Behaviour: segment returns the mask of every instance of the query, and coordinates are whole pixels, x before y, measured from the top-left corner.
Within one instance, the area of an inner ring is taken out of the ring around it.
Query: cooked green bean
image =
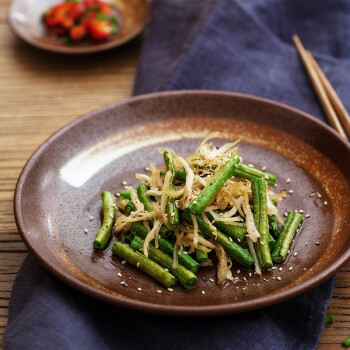
[[[296,232],[302,220],[302,215],[296,212],[289,212],[285,223],[282,228],[282,230],[275,247],[272,253],[272,260],[277,263],[283,263],[286,258],[289,249]]]
[[[236,177],[243,178],[247,179],[251,181],[255,178],[259,178],[263,177],[266,181],[269,186],[275,186],[276,180],[276,176],[272,174],[266,173],[262,171],[260,171],[252,167],[246,165],[242,163],[240,163],[234,171],[234,174]]]
[[[244,241],[247,234],[247,232],[245,228],[237,225],[231,224],[226,224],[222,222],[218,221],[217,221],[213,223],[214,226],[235,240],[239,242],[243,242]],[[213,218],[211,214],[207,213],[208,218],[212,223],[213,219]]]
[[[129,263],[137,267],[158,281],[167,288],[174,286],[177,282],[176,278],[172,274],[167,271],[161,266],[152,260],[145,257],[144,255],[137,251],[135,251],[131,248],[120,242],[115,242],[112,250],[113,254],[114,254],[125,260]]]
[[[148,190],[148,186],[144,184],[140,184],[137,188],[137,194],[140,201],[143,204],[146,211],[151,212],[153,211],[152,200],[150,196],[146,193]],[[174,233],[164,225],[162,225],[159,232],[162,237],[166,238],[172,235]]]
[[[203,212],[204,210],[209,204],[217,193],[227,180],[233,173],[235,168],[238,164],[240,160],[239,156],[233,153],[230,158],[230,159],[223,164],[216,172],[213,176],[210,182],[190,204],[189,203],[188,209],[197,215]]]
[[[203,251],[204,250],[196,249],[195,252],[196,259],[198,262],[199,263],[204,263],[209,261],[208,253]]]
[[[276,245],[276,241],[272,235],[270,233],[269,236],[269,249],[271,253]]]
[[[184,168],[180,168],[176,173],[175,177],[177,178],[175,179],[182,181],[182,182],[186,182],[186,172]]]
[[[197,279],[196,275],[191,271],[186,268],[179,263],[176,268],[173,268],[173,260],[171,256],[154,247],[154,246],[151,242],[148,246],[148,254],[149,258],[170,271],[177,279],[182,286],[186,288],[190,288],[196,283]],[[138,251],[142,251],[144,242],[139,236],[135,236],[130,246],[134,249]]]
[[[166,206],[167,217],[171,228],[175,229],[178,227],[179,223],[179,217],[178,208],[176,207],[175,198],[168,196]],[[173,157],[173,155],[171,151],[166,150],[163,155],[164,160],[167,172],[171,171],[171,177],[169,185],[169,190],[174,190],[175,188],[175,167]]]
[[[136,211],[136,207],[135,206],[131,200],[129,200],[129,201],[126,205],[124,209],[124,213],[127,217],[128,216],[132,213],[130,212]]]
[[[121,192],[120,191],[120,195],[124,198],[130,200],[131,200],[131,194],[129,190],[125,190]]]
[[[146,193],[149,189],[147,185],[142,183],[137,186],[137,195],[141,203],[143,204],[146,211],[151,212],[153,211],[152,200],[150,196]]]
[[[255,248],[259,262],[259,266],[264,269],[270,269],[273,265],[269,248],[270,238],[268,223],[267,210],[267,193],[266,182],[264,178],[253,178],[251,181],[252,194],[253,200],[253,208],[255,225],[260,234],[256,244],[255,243]]]
[[[183,253],[178,256],[178,259],[179,263],[188,269],[193,272],[197,272],[199,268],[199,264],[190,256],[186,254]],[[168,254],[172,256],[173,254],[174,248],[174,244],[170,242],[163,238],[158,238],[159,249]],[[139,222],[134,222],[131,227],[131,231],[139,236],[143,239],[145,239],[147,235],[148,231],[147,231],[146,227]]]
[[[207,238],[216,240],[220,244],[222,245],[224,249],[228,252],[230,256],[238,262],[245,267],[249,269],[254,263],[254,259],[248,251],[239,245],[235,242],[231,241],[228,237],[221,232],[212,228],[209,224],[204,221],[201,215],[197,215],[196,218],[198,225],[199,230],[200,230],[202,235],[206,236]],[[183,219],[190,224],[192,224],[190,213],[186,210],[182,215]]]
[[[107,191],[103,191],[101,194],[102,204],[103,220],[102,225],[96,236],[96,237],[93,243],[94,248],[102,250],[105,249],[110,239],[114,221],[115,210],[115,206],[113,194]]]
[[[280,233],[276,219],[274,216],[268,216],[269,224],[269,232],[276,238],[278,238],[280,234]]]

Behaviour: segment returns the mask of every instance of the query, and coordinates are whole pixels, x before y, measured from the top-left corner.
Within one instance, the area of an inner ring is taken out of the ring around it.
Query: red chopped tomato
[[[88,24],[89,29],[89,33],[92,39],[97,40],[103,40],[110,36],[112,32],[112,27],[111,23],[107,20],[101,19],[99,19],[95,17],[95,18],[91,20]]]
[[[87,33],[87,29],[85,24],[80,24],[75,26],[70,29],[70,38],[75,41],[79,41],[84,37],[85,37]]]
[[[115,19],[113,16],[113,9],[111,5],[101,0],[84,0],[81,2],[73,2],[66,0],[67,1],[51,7],[44,16],[43,20],[45,24],[50,30],[50,32],[56,35],[65,35],[69,34],[70,38],[74,41],[78,41],[87,36],[88,36],[95,40],[103,40],[110,36],[113,32],[113,28],[115,28]]]

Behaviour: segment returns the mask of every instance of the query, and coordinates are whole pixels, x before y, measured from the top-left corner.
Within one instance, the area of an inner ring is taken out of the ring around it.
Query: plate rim
[[[141,0],[144,4],[146,8],[146,15],[144,23],[136,30],[130,34],[121,39],[117,41],[106,42],[106,43],[101,45],[95,46],[80,47],[76,48],[61,46],[51,46],[41,42],[34,39],[29,38],[22,35],[15,24],[13,18],[13,8],[17,0],[12,0],[8,7],[7,14],[7,22],[10,29],[13,34],[19,39],[27,44],[39,49],[49,52],[62,54],[67,55],[73,55],[77,56],[87,54],[91,54],[110,50],[117,47],[121,46],[135,38],[139,35],[145,30],[149,23],[150,17],[150,0]]]
[[[176,90],[149,93],[133,97],[101,107],[77,118],[59,129],[50,136],[35,150],[22,169],[15,187],[13,207],[16,225],[22,239],[29,250],[46,270],[63,282],[79,291],[102,301],[118,306],[143,312],[173,316],[217,316],[250,311],[266,307],[295,297],[317,286],[335,274],[338,269],[350,259],[350,249],[345,250],[335,261],[319,273],[306,281],[280,292],[261,296],[250,300],[234,302],[230,304],[203,306],[177,306],[146,302],[122,296],[114,295],[85,283],[59,268],[45,261],[31,244],[30,239],[26,233],[21,207],[21,195],[23,186],[29,172],[42,152],[57,138],[67,130],[76,125],[99,114],[103,111],[112,109],[119,105],[123,105],[159,97],[195,95],[218,95],[241,99],[253,100],[285,109],[298,114],[325,129],[335,137],[350,151],[350,145],[331,127],[309,114],[289,105],[270,99],[248,94],[215,90]]]

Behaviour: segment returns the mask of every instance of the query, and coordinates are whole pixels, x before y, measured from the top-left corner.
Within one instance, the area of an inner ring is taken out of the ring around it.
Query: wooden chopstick
[[[345,132],[332,105],[332,104],[321,81],[308,54],[300,40],[297,35],[293,35],[293,40],[297,48],[299,54],[306,70],[324,111],[332,127],[343,137],[347,139],[346,133]]]
[[[314,68],[326,91],[327,95],[336,111],[337,115],[346,131],[350,137],[350,117],[345,107],[338,96],[328,79],[309,50],[307,50],[308,56],[314,67]]]

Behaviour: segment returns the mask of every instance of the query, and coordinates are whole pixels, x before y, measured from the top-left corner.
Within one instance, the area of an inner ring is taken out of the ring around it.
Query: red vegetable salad
[[[107,2],[100,0],[82,0],[78,1],[68,0],[54,6],[47,10],[43,17],[43,22],[50,33],[61,38],[64,44],[68,44],[72,42],[78,42],[84,39],[90,39],[94,41],[101,41],[110,37],[118,32],[118,26],[115,8]]]

